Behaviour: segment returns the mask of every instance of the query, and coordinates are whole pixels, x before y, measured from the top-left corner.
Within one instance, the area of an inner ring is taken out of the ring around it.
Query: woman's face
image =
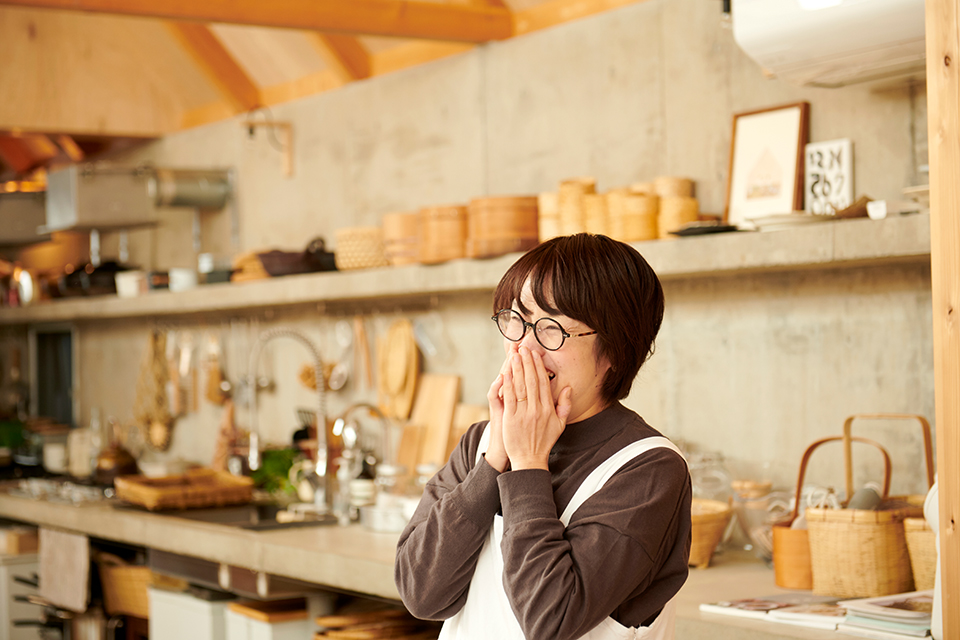
[[[564,387],[571,387],[571,412],[566,423],[579,422],[602,411],[609,404],[601,397],[601,386],[610,365],[605,357],[598,363],[595,353],[596,335],[566,338],[561,348],[555,351],[544,349],[535,338],[534,331],[528,328],[522,340],[515,343],[504,338],[504,348],[508,357],[522,345],[540,354],[549,377],[552,397],[555,404]],[[522,288],[519,301],[514,303],[513,309],[519,312],[525,321],[532,323],[544,317],[550,317],[557,321],[570,336],[594,330],[581,322],[562,315],[553,315],[541,309],[534,301],[529,278]]]

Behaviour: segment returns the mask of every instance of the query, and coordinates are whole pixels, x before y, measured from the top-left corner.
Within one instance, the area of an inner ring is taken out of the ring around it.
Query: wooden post
[[[937,455],[938,469],[943,628],[943,638],[960,638],[960,538],[956,526],[960,510],[960,369],[960,0],[926,0],[926,35],[931,221],[931,252]]]

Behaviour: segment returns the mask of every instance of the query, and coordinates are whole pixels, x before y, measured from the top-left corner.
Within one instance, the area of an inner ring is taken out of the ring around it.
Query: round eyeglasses
[[[556,351],[562,347],[566,338],[580,337],[598,334],[597,330],[575,334],[568,333],[556,320],[546,317],[541,318],[532,323],[526,322],[518,312],[512,309],[503,309],[492,316],[503,336],[514,343],[522,340],[528,328],[533,329],[536,340],[545,350]]]

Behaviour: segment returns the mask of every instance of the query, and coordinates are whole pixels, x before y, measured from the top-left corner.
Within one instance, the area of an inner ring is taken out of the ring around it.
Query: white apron
[[[444,623],[439,640],[524,640],[524,635],[511,607],[502,582],[503,566],[501,543],[503,532],[503,517],[497,514],[481,551],[465,603],[462,609]],[[657,448],[668,448],[682,455],[675,445],[664,437],[649,437],[626,446],[599,466],[585,478],[559,519],[567,526],[574,512],[625,464],[645,452]],[[651,626],[634,628],[625,627],[609,616],[583,636],[581,640],[670,640],[674,637],[675,596],[664,607]],[[488,446],[489,434],[488,429],[483,435],[479,444],[477,464]]]

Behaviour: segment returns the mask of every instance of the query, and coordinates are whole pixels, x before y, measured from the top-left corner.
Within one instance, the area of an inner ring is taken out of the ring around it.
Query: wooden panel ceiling
[[[0,101],[0,135],[45,134],[135,138],[154,137],[342,86],[349,83],[466,51],[477,44],[512,37],[642,0],[270,0],[207,0],[190,3],[174,0],[0,0],[0,86],[4,86],[4,99]],[[0,153],[0,173],[22,173],[20,167],[5,163]]]

